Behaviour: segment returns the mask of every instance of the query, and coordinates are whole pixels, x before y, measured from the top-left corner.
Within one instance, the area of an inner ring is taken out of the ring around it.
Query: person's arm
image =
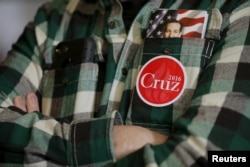
[[[58,33],[60,26],[65,24],[61,18],[63,14],[59,12],[65,10],[67,1],[54,1],[55,4],[46,5],[39,9],[34,22],[28,25],[19,39],[13,46],[12,50],[8,55],[6,59],[0,66],[0,156],[0,166],[11,165],[31,165],[44,166],[48,165],[75,166],[86,164],[94,164],[111,162],[115,157],[111,148],[111,133],[116,115],[116,113],[111,113],[101,118],[92,120],[80,120],[69,123],[61,122],[53,118],[46,116],[39,112],[34,112],[30,113],[24,112],[25,107],[20,109],[14,106],[18,104],[18,100],[13,100],[15,96],[24,97],[30,92],[35,92],[39,94],[43,72],[42,66],[45,61],[49,62],[53,51],[53,47],[59,39],[53,39]],[[38,109],[30,106],[26,108],[31,111]],[[96,157],[99,153],[102,155]],[[27,99],[31,98],[27,95]]]
[[[27,105],[27,109],[28,113],[14,106],[11,106],[7,108],[0,108],[0,156],[1,154],[0,164],[7,165],[11,165],[15,164],[20,165],[24,164],[35,165],[39,164],[43,167],[43,164],[66,166],[75,166],[92,164],[95,165],[99,165],[112,162],[115,158],[111,145],[112,143],[111,134],[115,118],[115,113],[111,113],[101,118],[93,120],[81,120],[70,123],[62,123],[48,116],[44,116],[39,112],[33,112],[34,108],[32,109],[31,105]],[[30,95],[26,98],[32,100]],[[18,103],[15,99],[16,106]]]

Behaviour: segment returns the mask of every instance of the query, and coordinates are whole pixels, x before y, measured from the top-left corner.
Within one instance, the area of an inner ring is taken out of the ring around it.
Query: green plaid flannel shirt
[[[250,12],[250,1],[244,0],[216,1],[168,0],[152,0],[143,7],[134,20],[128,32],[126,32],[122,18],[122,8],[119,1],[114,1],[105,0],[89,3],[79,0],[54,0],[53,2],[45,4],[39,9],[33,23],[29,23],[1,66],[0,71],[0,166],[128,166],[205,166],[207,162],[207,150],[250,150],[250,134],[248,128],[250,124],[250,77],[248,73],[250,65],[250,32],[249,28]],[[171,47],[170,55],[179,60],[185,68],[188,78],[186,87],[180,99],[173,104],[164,108],[158,108],[146,106],[138,102],[134,90],[136,77],[139,69],[148,58],[148,53],[163,54],[165,46]],[[209,21],[205,39],[145,39],[145,34],[151,11],[158,8],[175,9],[203,9],[209,12]],[[117,162],[114,154],[112,140],[112,127],[117,124],[138,125],[171,135],[166,143],[156,146],[148,145]],[[97,46],[94,63],[84,63],[63,69],[50,69],[54,54],[54,48],[59,42],[89,36],[94,38]],[[39,97],[42,112],[35,112],[27,114],[13,106],[13,98],[18,95],[24,96],[30,92],[36,92]]]

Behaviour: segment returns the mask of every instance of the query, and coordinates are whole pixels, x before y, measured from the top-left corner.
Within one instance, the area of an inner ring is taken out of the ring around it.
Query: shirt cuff
[[[102,117],[97,119],[93,119],[85,121],[76,121],[72,123],[71,130],[71,138],[72,162],[74,166],[78,166],[90,164],[101,164],[110,162],[114,162],[116,158],[114,153],[113,146],[112,134],[113,126],[117,124],[122,124],[121,118],[118,112],[114,111]]]

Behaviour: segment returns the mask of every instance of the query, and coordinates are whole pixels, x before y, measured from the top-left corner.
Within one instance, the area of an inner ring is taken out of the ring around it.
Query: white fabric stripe
[[[43,98],[42,101],[42,111],[44,115],[51,115],[52,100],[51,98]]]
[[[187,140],[187,142],[195,151],[199,153],[199,155],[200,155],[205,157],[207,154],[207,148],[206,150],[207,145],[207,141],[203,138],[196,136],[190,136]]]
[[[121,96],[123,92],[125,84],[122,82],[118,82],[120,81],[115,80],[113,83],[112,89],[110,94],[110,98],[108,98],[112,101],[119,102],[121,101]]]
[[[111,41],[109,42],[116,43],[124,43],[127,37],[127,35],[125,34],[121,34],[117,35],[109,35],[107,38]]]
[[[157,167],[159,166],[155,163],[150,163],[152,164],[147,164],[146,167]]]
[[[141,35],[140,31],[141,33],[141,29],[142,25],[140,23],[136,22],[134,22],[132,26],[133,28],[128,35],[128,39],[131,41],[133,41],[133,43],[140,44],[141,44],[142,40]]]
[[[135,86],[136,85],[136,81],[138,74],[138,69],[132,69],[131,82],[130,89],[132,90]]]
[[[39,162],[30,164],[24,164],[24,167],[43,167],[41,166],[46,167],[48,165],[46,161],[41,161],[43,162]]]
[[[77,95],[75,103],[74,114],[80,113],[93,112],[94,108],[95,100],[95,92],[91,91],[84,91],[82,92],[78,92]]]
[[[219,10],[217,9],[213,9],[212,12],[210,21],[209,25],[209,29],[219,29],[217,30],[221,29],[221,27],[223,19],[221,14]]]
[[[219,93],[213,93],[205,95],[202,98],[202,102],[200,103],[206,106],[211,106],[215,107],[215,106],[219,107],[223,106],[223,104],[227,95],[227,92],[223,92]]]
[[[43,43],[44,45],[44,43],[47,38],[46,34],[45,34],[41,28],[37,26],[35,29],[35,31],[37,38],[38,45],[41,46]]]
[[[8,95],[2,95],[2,91],[0,94],[0,98],[3,99],[5,99],[2,103],[1,105],[0,103],[1,107],[8,107],[14,104],[13,103],[13,102],[11,98],[9,97],[6,96]],[[1,108],[0,107],[0,109],[1,109]]]
[[[37,90],[39,87],[40,82],[42,77],[42,72],[41,67],[34,63],[30,63],[23,75],[25,75],[23,76],[29,79],[29,80]]]
[[[220,59],[216,62],[219,63],[234,63],[232,62],[238,63],[240,60],[240,56],[235,56],[238,55],[243,51],[244,47],[245,46],[235,46],[233,47],[227,48],[222,51]]]
[[[69,13],[73,13],[74,12],[76,7],[77,7],[77,5],[79,2],[79,0],[71,0],[66,8],[66,9]]]
[[[197,76],[199,76],[200,70],[200,68],[198,67],[185,67],[186,72],[187,76],[186,88],[189,89],[195,89],[197,84],[198,78]],[[190,74],[192,75],[189,75]]]
[[[54,135],[54,129],[57,124],[57,121],[53,120],[55,119],[52,119],[48,120],[42,120],[36,123],[35,123],[34,127],[43,131],[49,134],[50,135]]]
[[[248,16],[250,16],[250,12],[248,11],[250,11],[250,7],[247,7],[237,12],[233,15],[232,14],[232,18],[231,16],[229,20],[230,20],[230,23],[232,23],[238,19],[240,19],[246,16],[250,17]]]

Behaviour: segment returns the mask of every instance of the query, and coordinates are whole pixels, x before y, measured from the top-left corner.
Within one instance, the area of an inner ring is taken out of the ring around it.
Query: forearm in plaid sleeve
[[[102,166],[107,163],[115,161],[115,159],[112,136],[112,129],[114,124],[121,124],[119,114],[115,112],[110,113],[103,117],[89,121],[79,121],[72,123],[71,135],[72,149],[72,158],[74,166],[79,166],[83,165],[90,164],[94,166]]]
[[[15,96],[24,96],[28,93],[33,92],[38,92],[43,73],[41,63],[42,62],[36,41],[35,32],[34,27],[35,27],[34,23],[29,23],[26,27],[23,33],[18,40],[13,46],[11,50],[8,54],[5,60],[1,63],[0,68],[0,106],[5,107],[9,107],[7,106],[13,105],[12,101]]]
[[[9,164],[42,164],[47,163],[44,161],[49,159],[51,164],[67,164],[69,160],[71,164],[70,151],[70,144],[68,140],[70,125],[66,124],[61,124],[49,117],[44,117],[38,112],[34,112],[27,114],[20,110],[14,107],[10,107],[8,108],[1,108],[0,113],[0,150],[1,154],[0,163]]]
[[[65,165],[80,166],[88,164],[97,165],[108,163],[111,163],[114,159],[111,133],[115,118],[116,113],[111,113],[99,119],[74,122],[73,124],[61,123],[50,117],[44,116],[37,112],[26,114],[15,107],[5,108],[6,109],[1,108],[0,113],[0,156],[1,154],[0,163],[9,164],[38,164],[46,166],[55,165]]]

